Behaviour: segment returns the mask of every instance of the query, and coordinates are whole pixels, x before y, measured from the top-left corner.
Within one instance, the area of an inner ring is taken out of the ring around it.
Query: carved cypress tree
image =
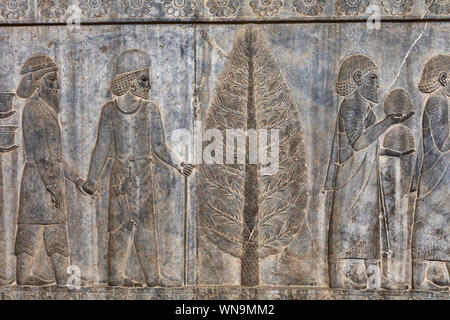
[[[235,153],[245,152],[245,164],[227,164],[201,165],[199,169],[200,184],[198,189],[199,213],[199,221],[201,229],[212,243],[225,252],[241,259],[241,285],[246,286],[256,286],[260,284],[259,264],[261,259],[278,253],[290,243],[301,228],[309,196],[308,190],[309,184],[305,155],[305,144],[297,107],[272,53],[260,29],[254,26],[249,26],[239,32],[216,89],[214,99],[207,112],[203,130],[218,129],[226,137],[226,129],[239,129],[247,132],[252,129],[279,129],[279,158],[278,171],[274,174],[265,174],[262,164],[254,164],[249,158],[250,140],[246,139],[243,151],[239,144]]]

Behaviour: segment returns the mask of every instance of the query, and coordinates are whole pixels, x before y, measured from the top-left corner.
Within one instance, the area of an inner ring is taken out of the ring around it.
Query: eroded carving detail
[[[215,93],[215,97],[207,112],[204,129],[218,129],[225,135],[226,129],[242,130],[247,133],[249,129],[276,128],[280,130],[279,157],[279,170],[273,175],[262,175],[262,166],[249,162],[249,142],[235,148],[237,154],[245,154],[245,164],[217,164],[201,165],[198,199],[201,231],[207,235],[208,239],[224,252],[241,259],[241,285],[246,286],[256,286],[260,284],[259,260],[268,256],[277,254],[291,242],[301,228],[309,197],[309,182],[304,152],[305,144],[298,111],[285,81],[278,68],[277,63],[261,31],[255,27],[249,27],[238,33]]]
[[[293,3],[294,7],[295,7],[297,12],[307,16],[315,16],[320,14],[323,12],[326,5],[326,0],[294,0]]]
[[[282,6],[282,1],[278,0],[250,0],[249,4],[254,13],[258,14],[260,16],[271,16],[276,15],[280,12],[279,11]]]
[[[429,59],[425,64],[418,87],[424,93],[428,95],[425,105],[422,120],[422,134],[414,182],[412,186],[413,191],[417,190],[417,195],[412,246],[414,287],[418,289],[431,290],[448,290],[450,283],[449,269],[450,265],[450,173],[449,111],[448,105],[450,94],[450,87],[448,83],[448,76],[450,72],[450,55],[436,55]]]
[[[428,7],[428,10],[432,13],[436,14],[437,15],[445,15],[450,13],[450,1],[448,0],[426,0],[425,2]]]
[[[210,13],[218,17],[224,17],[236,14],[237,10],[240,5],[240,0],[207,0],[206,2],[206,6],[209,10]]]
[[[101,17],[107,14],[109,10],[111,1],[109,0],[79,0],[79,6],[82,11],[83,15],[92,18],[97,17]]]
[[[381,2],[386,12],[392,15],[401,15],[406,14],[411,11],[411,8],[414,4],[414,0],[384,0]]]
[[[60,18],[64,16],[67,8],[68,8],[68,1],[66,0],[37,0],[37,5],[40,11],[40,13],[44,18],[49,19],[56,19]]]
[[[13,109],[13,105],[12,103],[15,96],[15,94],[13,93],[0,92],[0,119],[9,117],[16,112]]]
[[[15,132],[17,128],[17,126],[11,125],[7,125],[5,126],[0,126],[0,152],[4,153],[7,152],[14,150],[19,147],[14,143],[15,139]]]
[[[125,14],[129,16],[130,17],[143,17],[148,15],[153,6],[153,0],[121,0],[121,6]]]
[[[19,19],[24,17],[28,9],[28,0],[1,0],[0,3],[0,12],[1,16],[7,19]]]
[[[336,4],[337,6],[338,12],[342,13],[346,15],[358,15],[365,12],[365,11],[369,4],[369,0],[337,0]]]
[[[194,11],[194,7],[195,8],[197,4],[197,0],[164,0],[163,5],[165,9],[167,14],[176,17],[184,17],[193,15]]]

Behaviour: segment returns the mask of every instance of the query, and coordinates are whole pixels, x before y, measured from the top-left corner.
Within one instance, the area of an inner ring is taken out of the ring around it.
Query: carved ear
[[[446,72],[442,72],[439,76],[439,81],[444,87],[447,86],[447,74]]]
[[[353,75],[353,78],[355,82],[359,85],[362,83],[362,75],[360,71],[355,71]]]

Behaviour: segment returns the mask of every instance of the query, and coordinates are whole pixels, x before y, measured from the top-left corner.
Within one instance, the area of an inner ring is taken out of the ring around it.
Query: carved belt
[[[134,162],[138,161],[147,160],[153,161],[153,158],[149,155],[134,155],[120,154],[116,154],[116,160],[118,160],[120,162],[124,163],[128,161],[130,162]]]
[[[25,161],[28,162],[36,162],[36,161],[33,156],[25,155]],[[52,160],[57,162],[62,163],[63,159],[64,158],[60,157],[58,158],[52,158]]]

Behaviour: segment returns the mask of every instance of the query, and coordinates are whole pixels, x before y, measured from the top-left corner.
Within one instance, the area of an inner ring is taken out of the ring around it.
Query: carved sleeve
[[[76,183],[79,178],[80,180],[80,177],[78,173],[74,167],[63,157],[63,161],[65,177],[69,180],[75,183]]]
[[[422,165],[424,152],[423,143],[423,141],[420,141],[418,151],[415,168],[413,177],[411,185],[410,191],[413,192],[417,191],[419,178],[420,173]]]
[[[363,133],[365,128],[365,122],[361,110],[354,104],[342,104],[340,112],[340,117],[342,118],[346,136],[351,146],[354,147],[356,143],[359,138]]]
[[[337,118],[335,132],[333,137],[332,146],[329,162],[326,177],[324,188],[325,191],[334,189],[335,185],[336,166],[339,160],[338,158],[339,144],[338,138],[339,122],[339,117]]]
[[[53,165],[53,160],[48,147],[48,135],[46,123],[47,123],[46,119],[48,116],[48,112],[40,104],[32,104],[34,105],[29,105],[23,114],[23,135],[27,156],[32,157],[37,167],[40,176],[47,189],[56,187],[57,179]]]
[[[175,154],[167,147],[163,128],[160,113],[158,107],[153,105],[151,108],[151,113],[150,118],[151,124],[149,129],[150,131],[149,133],[153,151],[156,155],[156,156],[169,165],[173,167],[177,168],[180,162]]]
[[[376,123],[376,118],[375,114],[372,109],[369,108],[369,110],[364,120],[364,129],[366,129],[370,127]]]
[[[448,149],[448,138],[449,134],[448,111],[448,105],[447,101],[444,97],[440,96],[436,96],[430,98],[427,102],[425,109],[424,118],[426,117],[428,119],[431,131],[432,136],[437,148],[442,152],[446,151],[445,146],[446,144]]]
[[[110,151],[113,140],[113,134],[111,120],[111,106],[112,105],[108,104],[103,107],[100,119],[96,143],[92,155],[88,177],[88,181],[89,180],[96,183],[98,178],[102,171]]]

